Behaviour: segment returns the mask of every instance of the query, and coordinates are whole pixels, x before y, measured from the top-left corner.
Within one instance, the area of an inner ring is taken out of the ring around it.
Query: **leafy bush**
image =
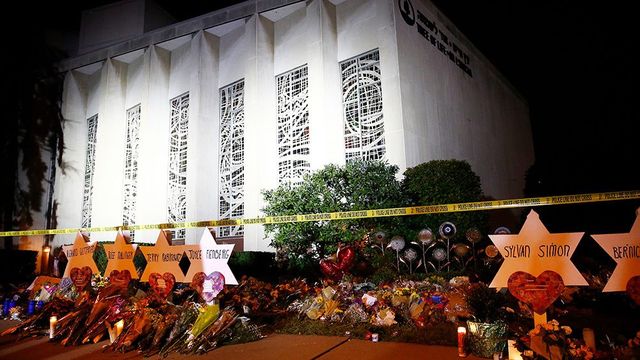
[[[402,184],[403,193],[410,199],[412,205],[422,205],[443,204],[480,201],[483,197],[480,179],[474,172],[466,161],[454,160],[434,160],[407,169],[404,173],[405,178]],[[435,235],[441,223],[448,221],[452,222],[458,230],[456,238],[463,238],[466,230],[472,227],[478,227],[481,231],[486,230],[486,213],[479,211],[462,212],[413,216],[408,220],[408,226],[415,229],[430,227]]]
[[[404,206],[405,201],[401,191],[400,183],[396,178],[398,167],[381,162],[353,161],[344,166],[330,165],[314,173],[306,175],[299,186],[282,185],[275,189],[262,192],[267,204],[263,210],[267,216],[272,216],[347,211],[397,207]],[[288,256],[289,264],[295,267],[316,266],[318,260],[336,251],[339,243],[352,243],[375,229],[381,229],[397,233],[402,229],[402,220],[396,216],[386,218],[359,219],[335,221],[318,221],[297,223],[271,224],[265,225],[266,233],[273,236],[272,245],[282,254]]]
[[[500,320],[504,320],[506,313],[504,307],[507,303],[506,296],[494,289],[490,288],[485,283],[476,283],[472,285],[467,298],[467,303],[477,321],[487,323],[492,323]]]
[[[345,166],[329,165],[314,173],[307,175],[299,186],[282,185],[275,189],[262,192],[267,206],[263,210],[267,216],[276,216],[402,207],[406,206],[480,201],[482,196],[480,180],[467,162],[455,160],[436,160],[406,170],[403,183],[397,180],[398,167],[381,162],[354,161]],[[414,241],[420,229],[429,226],[435,234],[443,221],[452,221],[459,230],[456,238],[464,238],[465,231],[473,226],[486,231],[486,215],[481,212],[468,212],[400,217],[390,217],[333,221],[318,221],[298,223],[272,224],[265,225],[266,233],[272,236],[272,246],[297,270],[316,268],[319,260],[335,252],[339,243],[350,244],[362,239],[364,235],[379,231],[385,232],[388,238],[397,235],[403,236],[407,242]],[[373,261],[375,270],[383,270],[389,261],[378,264]],[[384,269],[377,277],[386,278],[392,274]]]
[[[228,265],[239,281],[242,276],[257,277],[264,281],[277,281],[279,276],[281,275],[278,271],[275,260],[275,253],[267,252],[241,251],[243,252],[233,251],[229,260]]]

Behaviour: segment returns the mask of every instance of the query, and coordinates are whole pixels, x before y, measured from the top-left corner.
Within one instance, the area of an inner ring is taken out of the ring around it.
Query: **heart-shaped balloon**
[[[329,259],[324,259],[320,261],[320,268],[323,274],[328,277],[335,280],[339,280],[343,275],[344,273],[334,261]]]
[[[640,305],[640,276],[634,276],[628,280],[626,287],[626,290],[628,295],[636,304]]]
[[[356,254],[354,249],[350,246],[347,246],[340,249],[337,255],[338,261],[337,265],[340,270],[344,271],[348,271],[354,263]]]
[[[129,271],[125,269],[121,271],[117,270],[112,270],[109,276],[109,280],[111,284],[117,287],[127,287],[131,279],[131,275]]]
[[[202,298],[208,303],[212,302],[217,296],[224,288],[225,282],[225,278],[223,274],[216,271],[204,277],[203,282]]]
[[[546,310],[561,294],[565,287],[561,276],[557,273],[553,271],[545,271],[537,277],[525,272],[519,271],[512,274],[508,280],[508,288],[511,294],[518,299],[532,306],[533,310],[539,314],[544,314]]]
[[[86,266],[80,268],[76,267],[72,268],[70,272],[70,277],[74,285],[78,291],[82,290],[90,283],[92,275],[92,271],[90,267]]]
[[[149,283],[154,293],[160,298],[165,299],[171,292],[175,283],[175,277],[172,273],[166,272],[164,274],[156,273],[151,273],[149,276]]]
[[[324,275],[330,278],[335,280],[339,280],[353,265],[356,257],[356,253],[352,246],[341,247],[338,251],[337,256],[331,258],[327,258],[320,261],[319,265],[321,270]]]

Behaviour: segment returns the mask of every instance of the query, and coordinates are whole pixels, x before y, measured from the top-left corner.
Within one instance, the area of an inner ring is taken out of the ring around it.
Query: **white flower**
[[[561,326],[562,331],[563,330],[566,335],[570,335],[572,332],[572,331],[571,327],[567,326]]]

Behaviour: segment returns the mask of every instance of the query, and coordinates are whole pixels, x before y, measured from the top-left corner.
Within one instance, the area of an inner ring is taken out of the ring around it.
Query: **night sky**
[[[640,189],[637,143],[640,114],[637,86],[640,82],[638,58],[633,49],[637,45],[636,12],[631,10],[631,2],[603,2],[595,3],[578,1],[434,0],[436,4],[495,66],[502,72],[528,101],[535,146],[536,163],[528,178],[526,192],[529,196]],[[86,0],[74,5],[70,2],[49,2],[36,6],[25,4],[13,14],[24,18],[21,25],[6,30],[5,34],[15,33],[18,28],[23,36],[10,37],[18,48],[40,46],[43,33],[50,41],[59,43],[63,33],[71,33],[79,27],[81,10],[106,4],[111,1]],[[567,206],[546,210],[549,218],[573,216],[575,221],[601,228],[606,224],[617,223],[616,229],[628,230],[639,201],[624,201],[603,205],[582,205],[578,208]],[[158,0],[178,20],[190,18],[239,1],[184,1]],[[23,60],[18,56],[9,60],[19,64]],[[26,38],[32,38],[32,44],[23,43]],[[477,139],[488,142],[492,139]]]

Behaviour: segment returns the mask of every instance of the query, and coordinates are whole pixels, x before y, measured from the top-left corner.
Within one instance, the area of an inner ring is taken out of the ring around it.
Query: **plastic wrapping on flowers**
[[[190,337],[194,338],[199,336],[202,332],[206,328],[213,323],[217,319],[220,314],[220,307],[218,303],[213,303],[215,304],[205,306],[199,310],[200,314],[194,323],[190,331]]]
[[[502,353],[506,348],[507,343],[506,339],[507,331],[507,324],[502,322],[488,323],[482,323],[470,321],[467,322],[468,332],[469,346],[473,354],[482,357],[491,357],[495,353]]]

